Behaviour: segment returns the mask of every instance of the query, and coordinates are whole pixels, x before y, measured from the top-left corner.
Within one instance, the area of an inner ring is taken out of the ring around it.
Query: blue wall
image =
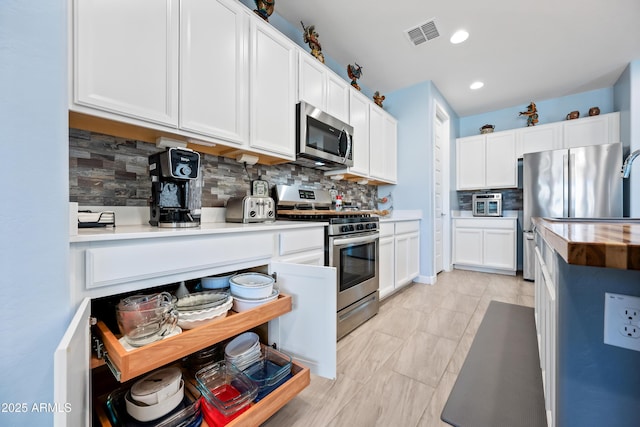
[[[547,100],[535,100],[539,116],[539,124],[546,124],[565,120],[568,113],[575,110],[580,111],[580,117],[588,117],[588,109],[597,105],[603,114],[615,111],[613,103],[613,88],[606,88]],[[479,134],[479,128],[486,124],[493,124],[496,131],[500,131],[518,128],[527,126],[525,116],[519,116],[519,112],[526,110],[530,100],[526,100],[523,104],[499,110],[461,118],[459,132],[460,137],[475,135]]]
[[[27,404],[27,413],[0,412],[0,426],[45,426],[53,424],[53,414],[31,412],[32,404],[53,403],[54,352],[72,316],[69,292],[68,163],[67,44],[67,0],[2,0],[0,4],[0,125],[2,131],[2,147],[11,149],[10,157],[5,156],[4,167],[0,168],[0,182],[4,183],[0,213],[0,279],[3,303],[0,312],[0,371],[3,377],[0,383],[0,403]]]
[[[421,210],[423,217],[421,225],[420,238],[421,253],[420,272],[421,276],[434,277],[433,264],[433,169],[433,143],[435,100],[446,111],[450,118],[450,136],[452,141],[456,139],[457,116],[432,82],[427,81],[386,94],[385,109],[398,120],[398,185],[379,186],[379,194],[383,195],[393,192],[394,210]]]
[[[640,423],[638,417],[640,400],[640,352],[604,344],[604,292],[640,296],[640,271],[569,265],[560,258],[558,266],[557,312],[558,316],[557,355],[557,426],[584,426],[637,427]]]

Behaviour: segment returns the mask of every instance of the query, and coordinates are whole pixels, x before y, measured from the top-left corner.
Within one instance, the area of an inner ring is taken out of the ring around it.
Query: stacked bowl
[[[184,395],[184,383],[180,369],[176,367],[171,367],[156,371],[136,382],[125,396],[125,403],[128,414],[135,419],[142,422],[146,422],[158,419],[166,415],[174,409],[183,401]]]
[[[274,300],[278,298],[279,291],[274,286],[275,280],[270,275],[254,272],[246,273],[233,275],[229,280],[231,294],[233,297],[233,310],[237,312],[242,312]]]
[[[168,291],[155,294],[147,295],[134,295],[121,300],[116,307],[116,317],[119,329],[127,343],[135,347],[140,347],[159,340],[173,332],[178,320],[178,313],[175,307],[175,299]]]
[[[224,318],[233,304],[233,299],[228,292],[212,290],[189,294],[178,299],[176,304],[176,308],[179,313],[177,324],[183,329],[191,329],[211,322],[217,319]]]

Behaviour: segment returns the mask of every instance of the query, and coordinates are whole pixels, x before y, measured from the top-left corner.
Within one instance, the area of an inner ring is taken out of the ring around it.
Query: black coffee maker
[[[200,154],[190,149],[170,147],[165,151],[149,156],[149,170],[152,180],[152,193],[150,203],[150,218],[149,223],[154,226],[179,228],[184,227],[195,227],[199,225],[199,220],[194,219],[189,208],[189,187],[192,181],[198,178],[200,163]]]

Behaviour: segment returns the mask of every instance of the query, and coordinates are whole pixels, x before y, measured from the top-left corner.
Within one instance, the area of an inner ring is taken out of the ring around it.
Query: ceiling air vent
[[[411,42],[415,47],[427,41],[432,40],[440,36],[435,22],[435,18],[411,28],[405,31],[405,32]]]

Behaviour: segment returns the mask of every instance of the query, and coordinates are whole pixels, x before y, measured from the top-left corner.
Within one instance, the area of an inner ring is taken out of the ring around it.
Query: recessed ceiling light
[[[469,33],[464,30],[460,30],[456,32],[451,36],[450,41],[453,44],[458,44],[464,42],[469,37]]]
[[[470,86],[470,89],[475,90],[482,88],[484,85],[484,83],[480,81],[475,81],[477,82],[473,82]]]

